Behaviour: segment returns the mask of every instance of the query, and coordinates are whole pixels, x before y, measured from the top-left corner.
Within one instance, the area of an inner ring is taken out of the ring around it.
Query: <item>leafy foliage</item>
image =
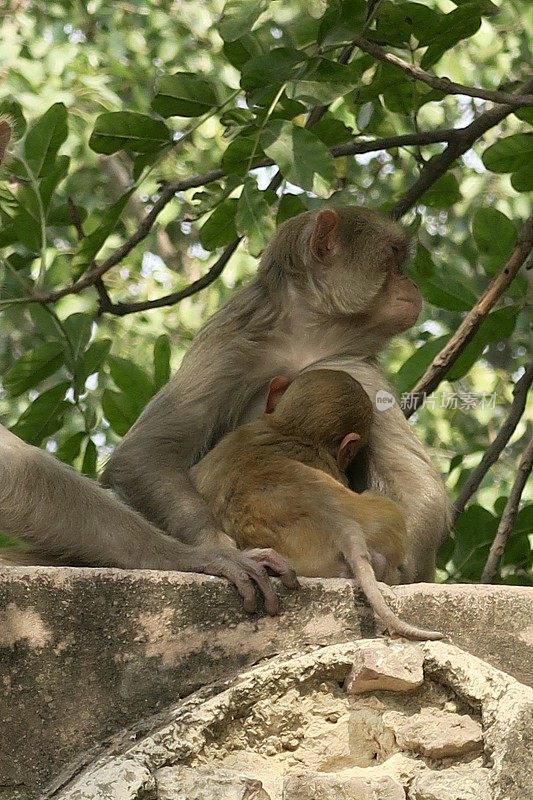
[[[95,0],[89,4],[30,4],[2,16],[3,65],[0,112],[11,117],[16,139],[0,176],[0,337],[1,413],[7,425],[26,441],[44,447],[91,477],[179,362],[197,328],[255,268],[255,260],[278,223],[324,201],[390,208],[438,157],[447,143],[389,144],[358,156],[357,145],[403,135],[463,128],[491,105],[482,100],[445,94],[348,44],[361,35],[405,60],[456,82],[510,91],[524,79],[531,30],[525,0],[496,4],[488,0],[369,3],[359,0],[226,0],[181,0],[179,15],[170,0],[133,5]],[[419,283],[425,302],[421,325],[393,343],[385,361],[399,394],[409,392],[511,253],[522,221],[529,213],[527,193],[533,188],[533,109],[525,106],[508,115],[428,185],[406,218],[420,232],[408,273]],[[437,391],[416,415],[415,425],[445,475],[452,498],[456,496],[502,424],[512,399],[511,388],[527,359],[526,277],[518,276],[478,330]],[[506,501],[531,420],[529,410],[457,525],[439,560],[441,580],[478,580]],[[531,581],[532,489],[528,488],[508,544],[498,580],[511,583]],[[172,306],[124,314],[196,282],[239,236],[247,240],[212,285]],[[176,182],[181,186],[145,231],[142,222],[168,186]],[[111,257],[113,264],[96,283],[92,271]],[[283,180],[279,192],[267,188],[278,168]],[[207,180],[189,180],[208,172]]]

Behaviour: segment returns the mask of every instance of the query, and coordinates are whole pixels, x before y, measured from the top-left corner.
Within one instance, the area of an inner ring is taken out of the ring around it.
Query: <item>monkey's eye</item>
[[[395,264],[397,270],[401,272],[405,261],[406,260],[408,247],[406,242],[396,242],[391,245],[391,247]]]

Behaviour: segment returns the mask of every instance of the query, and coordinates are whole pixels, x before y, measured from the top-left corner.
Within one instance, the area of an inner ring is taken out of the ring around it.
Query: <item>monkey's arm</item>
[[[113,453],[102,477],[103,484],[112,488],[129,505],[136,509],[165,532],[186,542],[217,546],[218,526],[208,506],[189,480],[188,471],[216,442],[226,431],[236,426],[240,416],[249,401],[251,392],[245,383],[252,371],[252,363],[247,370],[247,353],[241,348],[234,355],[228,354],[228,345],[221,330],[217,338],[201,332],[186,355],[178,372],[150,403]]]
[[[131,509],[118,501],[94,482],[80,475],[48,454],[27,444],[0,426],[0,530],[23,540],[31,545],[35,553],[34,563],[72,563],[90,566],[111,566],[133,569],[141,568],[192,571],[226,577],[235,584],[244,601],[246,610],[254,611],[256,607],[255,583],[263,595],[268,613],[277,613],[278,601],[263,567],[242,553],[214,550],[204,550],[186,545],[164,534]],[[285,564],[282,579],[290,585],[292,581],[290,569]]]

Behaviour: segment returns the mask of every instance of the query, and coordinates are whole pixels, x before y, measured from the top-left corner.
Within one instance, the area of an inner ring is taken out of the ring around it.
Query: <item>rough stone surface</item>
[[[421,648],[416,649],[397,643],[388,647],[384,645],[380,648],[370,647],[360,651],[354,659],[354,663],[344,687],[349,695],[382,690],[398,692],[412,691],[422,685],[424,679],[423,670],[423,652]]]
[[[290,777],[285,781],[283,791],[283,800],[405,800],[406,796],[404,789],[397,781],[388,776],[383,776],[374,778],[348,777],[314,774],[316,775],[296,776]]]
[[[412,751],[432,759],[440,759],[460,756],[478,750],[482,749],[483,738],[481,725],[469,716],[452,713],[436,709],[423,709],[421,713],[406,717],[400,714],[394,714],[387,715],[387,723],[390,719],[397,742],[402,749]]]
[[[452,646],[437,641],[423,645],[425,683],[412,693],[383,692],[378,695],[347,695],[341,687],[359,651],[382,643],[363,641],[325,647],[304,655],[276,657],[228,682],[204,688],[161,715],[143,738],[136,742],[130,737],[123,738],[84,771],[76,770],[60,789],[46,792],[41,800],[161,800],[156,778],[166,767],[169,781],[185,767],[212,775],[222,769],[261,781],[269,800],[287,800],[286,790],[304,793],[302,780],[289,783],[290,778],[311,777],[320,783],[323,794],[308,794],[309,799],[335,797],[352,800],[357,782],[374,791],[373,800],[384,800],[375,790],[375,784],[394,789],[397,783],[411,800],[410,787],[416,785],[433,800],[452,786],[469,788],[467,776],[481,776],[479,800],[532,800],[533,691],[502,672]],[[418,754],[401,752],[393,734],[381,737],[390,717],[421,718],[426,709],[465,716],[465,709],[482,724],[484,751],[437,759]],[[131,786],[119,781],[135,765],[142,770]],[[352,726],[353,715],[372,723]],[[148,775],[155,778],[155,792],[149,784]],[[149,788],[138,788],[142,778]],[[483,796],[488,781],[490,796]]]
[[[409,789],[409,800],[491,800],[491,795],[488,770],[483,768],[451,768],[445,771],[437,771],[429,770],[419,774],[414,779]]]
[[[237,773],[227,770],[205,769],[193,769],[185,767],[180,769],[165,768],[157,771],[155,776],[157,784],[157,800],[270,800],[269,796],[263,788],[260,781],[241,776]]]
[[[279,618],[246,616],[234,589],[217,578],[165,572],[58,568],[1,568],[0,573],[0,660],[1,666],[0,718],[9,734],[0,736],[0,800],[31,800],[47,782],[75,758],[127,726],[154,714],[211,681],[230,677],[262,659],[281,653],[379,635],[382,631],[362,597],[347,580],[302,580],[302,590],[292,593],[280,587],[283,611]],[[533,684],[533,591],[517,587],[440,586],[423,584],[394,588],[394,609],[409,621],[449,633],[451,641],[527,683]]]

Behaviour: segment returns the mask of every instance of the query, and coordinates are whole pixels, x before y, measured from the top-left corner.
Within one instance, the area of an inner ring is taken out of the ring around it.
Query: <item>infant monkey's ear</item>
[[[270,380],[266,402],[265,413],[269,414],[273,412],[291,382],[289,379],[281,376],[276,376]]]
[[[339,447],[337,454],[337,463],[341,471],[345,471],[351,463],[359,451],[362,444],[360,435],[355,432],[351,432],[344,437]]]

